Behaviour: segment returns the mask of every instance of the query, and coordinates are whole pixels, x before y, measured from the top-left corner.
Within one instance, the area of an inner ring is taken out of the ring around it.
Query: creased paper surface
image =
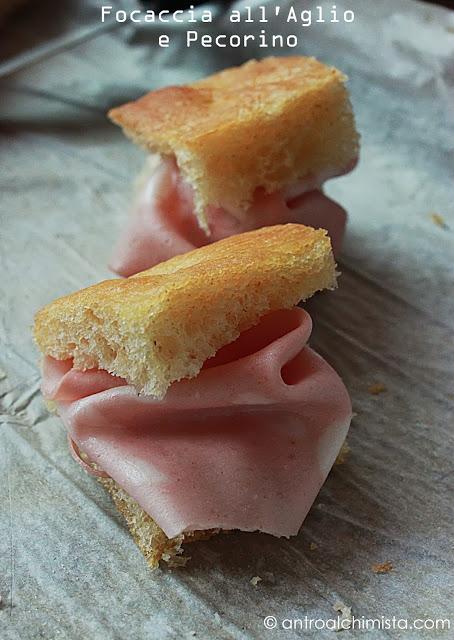
[[[29,335],[35,310],[55,297],[110,276],[105,264],[126,214],[131,183],[145,157],[104,116],[107,108],[164,84],[183,82],[252,57],[274,53],[266,49],[185,49],[184,28],[128,25],[100,27],[98,2],[38,3],[22,10],[1,28],[1,74],[0,376],[1,405],[0,456],[0,638],[41,638],[298,638],[302,631],[282,628],[284,619],[329,619],[339,615],[372,618],[453,618],[453,358],[454,187],[453,183],[454,13],[410,0],[337,2],[338,10],[355,9],[354,24],[315,24],[304,30],[298,52],[317,56],[347,72],[362,140],[361,162],[354,174],[329,182],[326,192],[348,209],[350,217],[338,291],[317,297],[309,304],[315,327],[312,343],[341,374],[351,394],[356,414],[349,437],[350,454],[331,473],[299,535],[289,541],[240,532],[188,547],[192,560],[184,570],[150,572],[105,492],[70,459],[60,419],[48,415],[39,393],[38,354]],[[240,32],[247,25],[231,25],[221,7],[212,7],[218,17],[206,30]],[[171,34],[173,44],[168,50],[149,45],[159,31]],[[307,637],[331,638],[332,630],[304,631]],[[394,567],[387,573],[375,573],[373,566],[388,561]],[[265,630],[263,620],[270,615],[277,619],[278,629]],[[267,24],[268,30],[294,31],[295,25]],[[373,630],[367,638],[389,637],[390,631]],[[416,637],[432,638],[434,632],[425,630]],[[135,6],[133,2],[110,3],[115,6]]]

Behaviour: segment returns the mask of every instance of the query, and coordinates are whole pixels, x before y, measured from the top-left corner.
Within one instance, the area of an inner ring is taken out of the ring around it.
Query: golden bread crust
[[[123,128],[128,136],[149,150],[164,155],[175,155],[181,173],[194,187],[196,212],[201,226],[207,230],[205,211],[208,205],[222,206],[241,215],[246,211],[257,188],[262,186],[268,194],[308,176],[337,175],[357,160],[359,140],[345,82],[346,78],[341,72],[309,56],[268,57],[260,61],[252,60],[241,66],[231,68],[188,85],[167,87],[149,93],[137,100],[111,110],[108,116]]]
[[[154,569],[159,566],[160,561],[164,561],[171,566],[183,566],[189,558],[182,555],[183,551],[183,545],[194,541],[207,539],[220,532],[219,528],[215,529],[185,533],[170,539],[148,514],[144,511],[136,501],[132,498],[111,478],[98,478],[98,480],[110,494],[118,511],[122,514],[126,521],[129,530],[134,540],[144,556],[150,568]]]
[[[37,313],[35,320],[34,336],[42,352],[59,360],[72,359],[76,369],[100,368],[125,379],[143,393],[162,398],[170,384],[177,380],[196,376],[206,360],[215,354],[220,348],[236,339],[240,333],[254,325],[268,312],[292,307],[322,289],[336,287],[335,265],[327,232],[296,224],[288,224],[264,228],[228,238],[176,257],[129,278],[105,281],[56,300]]]

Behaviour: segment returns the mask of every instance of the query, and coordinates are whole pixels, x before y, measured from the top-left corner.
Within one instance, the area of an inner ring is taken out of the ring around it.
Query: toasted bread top
[[[34,330],[35,339],[43,353],[61,360],[73,358],[73,366],[78,369],[100,368],[125,379],[142,393],[162,398],[172,382],[197,375],[206,360],[222,347],[236,339],[240,333],[254,325],[268,312],[291,307],[321,289],[334,288],[336,283],[335,266],[329,239],[325,231],[294,224],[264,228],[228,238],[176,257],[127,279],[108,280],[56,300],[37,313]]]
[[[240,217],[246,214],[256,189],[260,186],[270,193],[310,176],[329,177],[341,173],[354,163],[358,154],[358,136],[345,83],[346,77],[338,70],[309,57],[295,56],[291,57],[269,57],[260,61],[252,60],[241,66],[228,69],[199,81],[181,86],[171,86],[151,92],[136,100],[111,110],[108,116],[123,128],[128,136],[152,152],[175,156],[182,175],[194,187],[196,212],[201,226],[207,230],[206,209],[209,205],[225,207]]]

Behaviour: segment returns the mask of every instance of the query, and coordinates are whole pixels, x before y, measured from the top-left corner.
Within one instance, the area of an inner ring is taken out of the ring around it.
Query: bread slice
[[[35,339],[42,352],[59,360],[72,359],[75,369],[100,368],[123,378],[140,392],[161,399],[172,382],[196,376],[205,362],[223,346],[235,340],[241,332],[253,326],[268,312],[289,308],[320,290],[335,287],[336,279],[334,258],[326,231],[294,224],[264,228],[228,238],[176,257],[127,279],[108,280],[56,300],[37,313],[34,330]]]
[[[183,546],[191,542],[208,539],[222,530],[218,529],[188,532],[170,539],[148,514],[141,508],[139,504],[120,487],[112,478],[101,478],[97,479],[110,494],[117,509],[122,515],[135,542],[144,556],[149,566],[153,569],[159,566],[160,561],[164,561],[171,567],[184,566],[189,559],[188,555],[183,557]]]
[[[252,60],[241,66],[231,68],[188,85],[167,87],[149,93],[137,100],[111,110],[108,115],[113,121],[121,126],[129,137],[149,150],[165,156],[175,156],[182,175],[194,187],[196,213],[201,227],[208,231],[205,211],[209,204],[225,207],[241,213],[246,211],[257,187],[263,187],[269,194],[308,176],[332,176],[341,173],[354,163],[358,155],[358,135],[345,83],[346,78],[341,72],[310,57],[295,56],[291,57],[269,57],[260,61]]]

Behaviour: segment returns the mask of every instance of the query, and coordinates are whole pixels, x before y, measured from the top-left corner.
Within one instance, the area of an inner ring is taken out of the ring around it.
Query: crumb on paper
[[[372,571],[377,574],[383,574],[388,573],[393,569],[393,565],[390,561],[386,561],[382,563],[377,563],[372,565]]]
[[[444,229],[448,229],[448,226],[443,216],[437,213],[434,212],[430,214],[431,221],[437,226]]]
[[[316,542],[311,542],[310,545],[310,550],[313,551],[318,549],[318,544],[314,543]]]
[[[338,613],[339,618],[338,623],[335,629],[336,632],[346,630],[351,628],[352,624],[352,607],[345,605],[343,602],[339,601],[333,605],[334,612]]]
[[[345,440],[344,442],[335,461],[334,465],[339,465],[344,464],[351,450],[347,442]]]
[[[44,404],[48,412],[52,414],[53,413],[57,413],[58,406],[56,402],[52,400],[49,400],[43,399]]]
[[[258,584],[258,583],[262,581],[262,578],[259,576],[255,576],[251,578],[250,582],[255,588]]]
[[[386,386],[382,383],[375,383],[368,386],[368,392],[372,395],[377,395],[387,391],[387,390]]]
[[[191,558],[190,556],[179,555],[175,555],[163,554],[162,559],[167,562],[169,569],[177,568],[181,568],[185,567],[188,562]]]

